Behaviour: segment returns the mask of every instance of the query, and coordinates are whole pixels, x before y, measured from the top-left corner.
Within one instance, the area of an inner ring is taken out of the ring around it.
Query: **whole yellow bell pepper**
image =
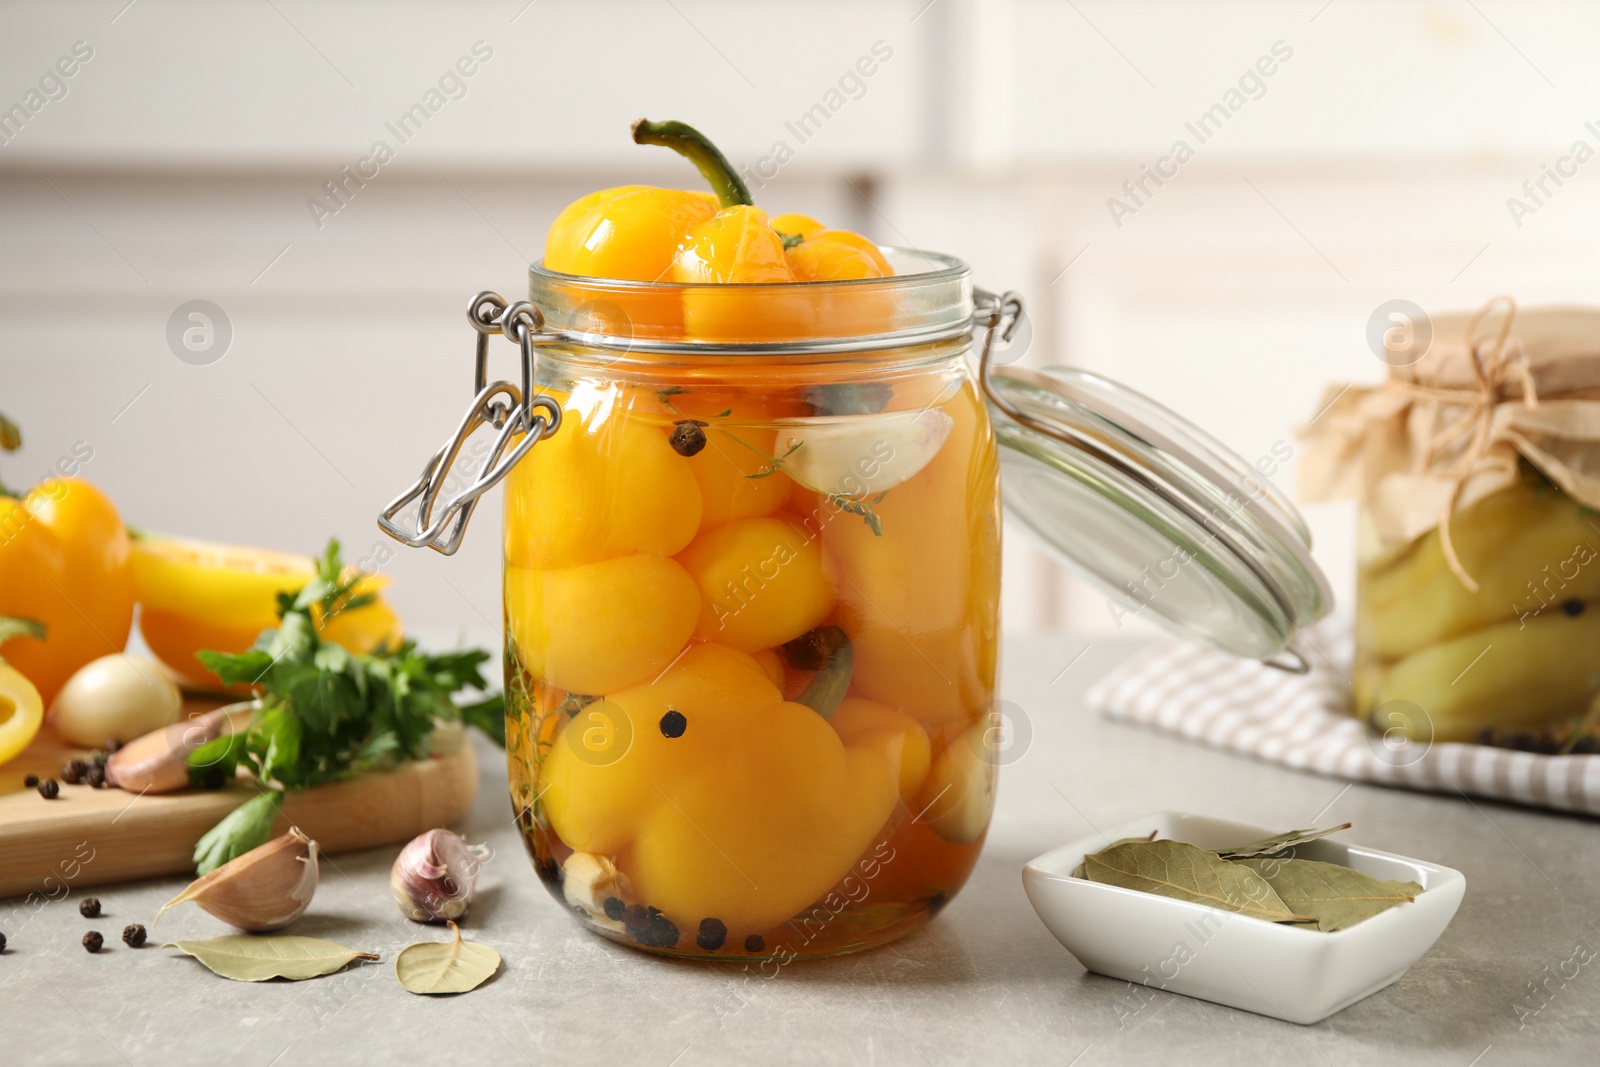
[[[786,215],[780,225],[755,206],[748,188],[723,154],[700,132],[682,122],[641,120],[633,126],[634,142],[671,148],[694,163],[711,186],[721,207],[715,214],[688,227],[679,242],[668,277],[675,282],[704,287],[683,294],[683,323],[688,338],[721,342],[751,342],[799,339],[836,333],[824,319],[832,309],[817,296],[798,287],[792,292],[710,288],[715,286],[782,285],[799,281],[832,281],[893,275],[888,263],[868,240],[850,232],[829,230],[808,216]]]
[[[124,649],[131,627],[134,603],[128,534],[117,511],[108,498],[86,480],[70,477],[47,479],[19,498],[0,487],[0,615],[36,620],[46,628],[44,638],[22,633],[0,641],[0,655],[33,683],[46,707],[73,673],[92,660]]]
[[[562,841],[579,850],[614,856],[630,878],[630,902],[657,909],[681,930],[693,930],[702,919],[715,918],[739,934],[760,932],[788,919],[833,887],[877,837],[900,797],[901,767],[885,758],[883,731],[863,730],[861,743],[846,742],[824,716],[806,705],[786,701],[767,673],[748,655],[718,644],[694,644],[658,679],[614,693],[582,710],[555,739],[543,769],[543,812]]]

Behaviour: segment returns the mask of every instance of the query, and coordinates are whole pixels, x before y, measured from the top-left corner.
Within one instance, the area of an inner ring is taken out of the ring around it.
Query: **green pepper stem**
[[[7,452],[14,452],[22,446],[22,437],[20,429],[17,424],[0,412],[0,450]],[[20,494],[8,488],[3,481],[0,481],[0,497],[7,497],[20,498]]]
[[[746,183],[740,178],[727,158],[711,141],[693,127],[681,122],[639,119],[632,126],[632,138],[637,144],[665,146],[672,149],[692,162],[708,182],[724,208],[738,205],[753,206],[754,202]]]
[[[0,616],[0,646],[16,636],[27,636],[40,640],[44,640],[46,635],[46,626],[42,623],[31,619],[9,616]]]
[[[824,720],[830,720],[844,698],[852,678],[853,670],[853,646],[846,637],[822,669],[815,675],[797,701],[817,712]]]

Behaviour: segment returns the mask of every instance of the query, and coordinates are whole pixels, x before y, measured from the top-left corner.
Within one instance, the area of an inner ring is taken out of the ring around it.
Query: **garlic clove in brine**
[[[270,931],[287,925],[304,914],[319,883],[318,844],[294,826],[287,833],[220,866],[190,884],[181,894],[164,904],[156,920],[169,908],[185,902],[193,902],[209,913],[242,930],[253,932]]]
[[[391,889],[402,914],[413,921],[426,922],[461,919],[467,914],[472,902],[477,874],[491,850],[485,845],[468,845],[462,837],[448,830],[436,829],[420,834],[402,849],[391,870]]]
[[[625,928],[620,916],[627,888],[627,881],[610,857],[575,850],[562,865],[562,880],[563,894],[567,904],[585,918],[605,928],[621,932]]]

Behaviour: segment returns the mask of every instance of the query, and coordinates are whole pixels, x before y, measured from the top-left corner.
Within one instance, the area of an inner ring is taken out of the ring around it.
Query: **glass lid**
[[[988,359],[995,333],[1004,333],[1016,299],[979,294],[978,322],[989,327],[981,367],[983,385],[997,428],[1006,512],[1042,547],[1105,592],[1107,614],[1119,630],[1132,618],[1143,617],[1226,652],[1299,672],[1307,667],[1294,635],[1332,609],[1332,589],[1310,555],[1310,534],[1292,503],[1245,461],[1189,421],[1137,392],[1078,368],[993,368]]]

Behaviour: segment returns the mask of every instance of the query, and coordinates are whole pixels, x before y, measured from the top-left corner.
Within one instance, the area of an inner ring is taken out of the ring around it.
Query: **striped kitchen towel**
[[[1306,675],[1290,674],[1185,642],[1171,643],[1139,655],[1112,671],[1089,691],[1088,700],[1112,719],[1146,726],[1221,749],[1324,775],[1446,793],[1461,793],[1600,816],[1600,755],[1553,756],[1472,744],[1407,742],[1397,734],[1382,735],[1350,715],[1348,673],[1354,646],[1348,619],[1327,620],[1307,635],[1312,667]]]

